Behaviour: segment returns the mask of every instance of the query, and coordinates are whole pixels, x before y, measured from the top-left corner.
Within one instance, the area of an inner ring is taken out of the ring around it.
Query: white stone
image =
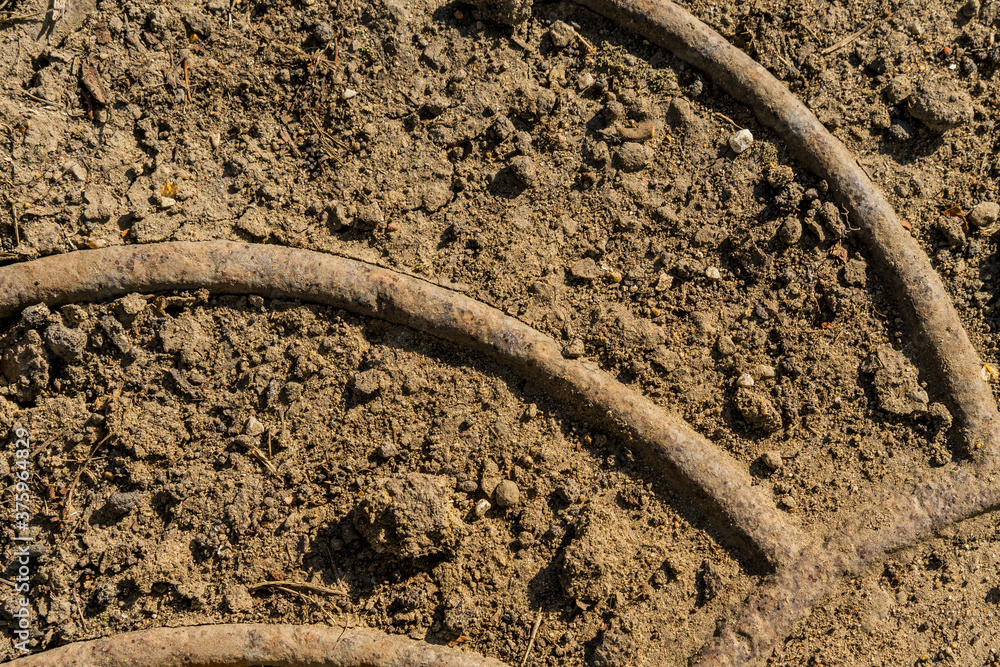
[[[343,91],[343,97],[346,101],[358,95],[357,91],[348,88]]]
[[[481,499],[476,503],[474,508],[474,512],[477,517],[481,517],[485,515],[487,511],[491,508],[491,503],[485,499]]]
[[[705,277],[712,281],[717,281],[721,280],[721,274],[719,269],[713,266],[709,266],[705,271]]]
[[[754,141],[752,133],[747,129],[743,129],[729,137],[728,143],[730,147],[736,154],[740,154],[750,148]]]
[[[264,425],[257,419],[253,416],[251,416],[244,425],[243,434],[253,437],[259,437],[265,430]]]
[[[744,373],[739,376],[737,381],[737,385],[745,388],[749,388],[754,386],[754,380],[752,376],[748,373]]]
[[[765,364],[758,364],[755,368],[755,373],[758,377],[766,379],[771,379],[776,376],[776,372],[773,366]]]

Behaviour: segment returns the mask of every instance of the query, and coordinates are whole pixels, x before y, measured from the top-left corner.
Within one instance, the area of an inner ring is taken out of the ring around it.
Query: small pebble
[[[802,236],[802,225],[800,220],[794,216],[789,216],[782,224],[778,232],[778,239],[784,246],[790,246],[799,242]]]
[[[508,508],[516,506],[520,501],[520,492],[516,483],[510,480],[503,480],[496,487],[493,495],[497,505],[504,508]]]
[[[88,170],[79,162],[74,161],[68,164],[65,168],[65,172],[70,173],[76,181],[81,182],[86,181]]]
[[[776,376],[776,372],[773,366],[765,364],[758,364],[754,370],[755,375],[760,378],[772,379]]]
[[[751,147],[754,141],[752,133],[748,129],[744,129],[730,136],[728,142],[731,149],[737,154],[741,154]]]
[[[384,460],[388,460],[394,458],[399,452],[398,447],[391,442],[385,442],[378,448],[377,453],[378,457]]]
[[[358,95],[357,91],[352,89],[346,88],[342,94],[343,99],[348,100],[352,99]]]
[[[780,452],[772,451],[767,451],[762,454],[760,458],[760,462],[771,471],[777,471],[783,466],[784,460]]]
[[[993,202],[982,202],[973,208],[966,217],[970,225],[974,227],[980,228],[989,226],[997,222],[1000,217],[1000,204]]]
[[[509,165],[511,171],[518,180],[526,187],[533,188],[537,183],[538,179],[535,166],[531,158],[525,155],[520,155],[511,159]]]
[[[570,265],[569,272],[572,277],[579,280],[592,281],[596,279],[600,274],[600,270],[595,261],[590,258],[584,258]]]
[[[621,145],[615,153],[614,158],[616,166],[623,171],[630,173],[640,171],[646,168],[651,162],[653,158],[653,152],[651,148],[645,144],[632,142],[626,142]]]
[[[714,282],[721,281],[721,275],[720,271],[717,267],[711,266],[705,269],[705,277]]]
[[[754,379],[750,374],[746,373],[742,373],[739,377],[737,381],[737,385],[745,388],[749,388],[754,386]]]
[[[264,433],[265,427],[259,420],[252,416],[251,416],[244,425],[243,434],[253,437],[259,436]]]
[[[481,517],[485,515],[492,507],[489,501],[485,499],[481,499],[474,505],[474,512],[477,517]]]
[[[578,77],[576,83],[578,91],[582,92],[587,90],[595,84],[595,79],[593,75],[588,72],[585,72]]]

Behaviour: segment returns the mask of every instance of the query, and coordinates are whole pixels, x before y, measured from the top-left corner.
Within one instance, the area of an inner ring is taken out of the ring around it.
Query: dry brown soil
[[[886,486],[901,485],[928,468],[959,465],[940,391],[915,371],[911,341],[845,217],[827,192],[747,110],[672,55],[571,4],[538,4],[518,29],[491,21],[472,5],[421,0],[206,0],[63,0],[55,23],[43,0],[0,0],[0,249],[4,263],[104,245],[226,238],[289,245],[355,257],[456,287],[549,334],[685,419],[744,464],[781,508],[818,533]],[[630,457],[625,446],[492,361],[400,327],[305,303],[186,292],[29,310],[0,329],[0,428],[27,427],[32,438],[33,650],[143,628],[216,622],[353,623],[465,648],[520,665],[536,618],[542,620],[528,665],[682,665],[768,573],[766,568],[726,538],[696,501]],[[996,365],[998,246],[992,207],[1000,170],[998,2],[792,0],[716,3],[699,0],[688,8],[779,76],[858,157],[941,272],[980,354]],[[1000,518],[987,514],[902,551],[844,584],[774,649],[775,665],[997,664],[1000,654]],[[3,625],[14,611],[13,500],[3,499]],[[727,142],[742,127],[756,140],[740,155]],[[13,466],[13,438],[6,436],[0,474]],[[310,584],[312,589],[260,585],[274,579]],[[0,659],[18,655],[5,640]]]

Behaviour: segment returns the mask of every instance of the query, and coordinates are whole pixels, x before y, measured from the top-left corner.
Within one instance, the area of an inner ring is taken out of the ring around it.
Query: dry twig
[[[62,520],[65,521],[72,513],[72,498],[80,478],[93,458],[98,448],[108,440],[113,437],[114,433],[109,433],[102,439],[94,443],[87,457],[81,464],[67,492],[62,512]]]
[[[538,612],[531,631],[528,644],[519,667],[524,667],[527,663],[538,634],[543,618],[541,607]]]
[[[849,35],[841,40],[830,46],[821,50],[820,54],[825,56],[835,52],[851,43],[867,33],[875,26],[875,22],[873,21],[865,27]]]
[[[322,593],[328,595],[343,596],[350,595],[344,591],[305,582],[298,582],[287,580],[274,580],[261,582],[248,586],[248,590],[255,590],[263,588],[276,587],[283,587],[291,589],[299,589]]]

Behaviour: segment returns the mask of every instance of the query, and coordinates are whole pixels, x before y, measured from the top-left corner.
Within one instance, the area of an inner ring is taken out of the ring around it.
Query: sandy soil
[[[877,494],[930,468],[961,466],[940,389],[918,376],[908,334],[827,186],[790,157],[779,140],[711,82],[663,50],[572,4],[540,4],[517,29],[495,22],[470,4],[390,1],[67,0],[55,23],[41,0],[0,0],[0,256],[7,263],[81,248],[172,240],[235,239],[308,248],[358,258],[455,287],[537,328],[684,418],[745,465],[778,506],[818,533]],[[32,435],[33,650],[141,628],[223,622],[352,623],[464,648],[520,665],[535,621],[542,620],[528,665],[683,665],[767,575],[766,567],[718,531],[699,503],[629,456],[625,446],[495,362],[409,330],[322,306],[185,292],[27,310],[0,330],[0,427],[23,426]],[[997,365],[997,180],[1000,170],[998,2],[709,2],[688,8],[780,77],[851,150],[888,197],[943,276],[980,354]],[[769,664],[990,665],[1000,659],[1000,519],[988,513],[898,553],[845,584],[774,650]],[[4,495],[4,578],[15,578],[13,499]],[[738,155],[729,140],[745,127],[755,141]],[[2,622],[11,623],[16,595],[4,584]],[[312,589],[261,585],[275,579],[310,584]],[[0,474],[15,465],[10,436]],[[0,659],[19,655],[4,641]]]

